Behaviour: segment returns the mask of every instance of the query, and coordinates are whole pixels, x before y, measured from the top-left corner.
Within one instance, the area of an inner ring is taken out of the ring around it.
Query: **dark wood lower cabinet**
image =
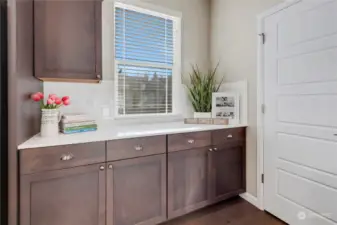
[[[234,144],[229,145],[225,145],[214,147],[211,156],[211,170],[210,174],[211,178],[211,199],[212,203],[221,201],[237,195],[241,193],[245,192],[245,142],[239,142]]]
[[[152,225],[160,223],[167,219],[166,210],[166,155],[164,154],[159,155],[130,159],[108,163],[107,178],[107,225]]]
[[[21,176],[20,197],[20,225],[105,225],[106,177],[106,173],[104,164],[97,164],[73,168]]]
[[[167,143],[168,137],[146,138],[111,142],[108,149],[106,144],[101,143],[97,154],[97,147],[87,146],[55,147],[47,149],[33,149],[20,153],[20,165],[30,169],[23,170],[20,179],[20,225],[155,225],[186,214],[245,192],[246,187],[245,166],[245,152],[244,129],[232,131],[218,131],[212,135],[212,143],[217,143],[213,146],[190,148],[190,140],[198,135],[190,134],[186,140],[188,144],[181,144],[170,152]],[[73,155],[72,161],[63,161],[63,154]],[[91,162],[96,164],[81,166]],[[46,161],[53,162],[49,165]]]
[[[201,148],[199,149],[195,149],[169,153],[168,156],[168,218],[171,219],[177,217],[206,206],[210,203],[209,198],[210,191],[209,184],[209,179],[210,155],[209,148]]]

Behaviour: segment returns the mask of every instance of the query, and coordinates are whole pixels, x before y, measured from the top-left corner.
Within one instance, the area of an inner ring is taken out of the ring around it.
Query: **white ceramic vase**
[[[212,118],[212,113],[210,112],[194,112],[194,118],[198,118],[203,119],[208,118]]]
[[[53,137],[58,136],[59,132],[59,123],[61,118],[59,109],[42,109],[41,122],[41,127],[40,132],[42,137]]]

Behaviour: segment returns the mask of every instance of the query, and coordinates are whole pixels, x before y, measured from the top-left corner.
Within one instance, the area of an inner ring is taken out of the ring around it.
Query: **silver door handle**
[[[62,161],[68,161],[74,159],[74,155],[71,153],[66,153],[68,154],[63,154],[60,159]]]
[[[142,151],[143,149],[144,148],[140,145],[137,145],[133,148],[137,151]]]
[[[189,139],[187,142],[190,144],[193,144],[195,141],[193,139]]]

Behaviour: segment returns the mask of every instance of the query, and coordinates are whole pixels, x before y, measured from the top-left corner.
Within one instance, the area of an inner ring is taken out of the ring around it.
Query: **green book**
[[[89,129],[96,128],[97,130],[97,125],[95,124],[93,124],[91,125],[76,126],[74,127],[62,127],[62,130],[65,131],[72,131],[85,129]]]

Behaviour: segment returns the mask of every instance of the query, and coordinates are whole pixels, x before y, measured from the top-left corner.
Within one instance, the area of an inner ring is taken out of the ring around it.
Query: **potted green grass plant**
[[[219,82],[216,77],[217,70],[219,63],[214,69],[210,70],[206,73],[202,73],[197,65],[192,65],[192,71],[189,75],[190,79],[190,83],[186,84],[188,90],[189,98],[194,109],[194,118],[211,118],[212,102],[212,93],[217,92],[223,82],[224,78],[223,76]]]

